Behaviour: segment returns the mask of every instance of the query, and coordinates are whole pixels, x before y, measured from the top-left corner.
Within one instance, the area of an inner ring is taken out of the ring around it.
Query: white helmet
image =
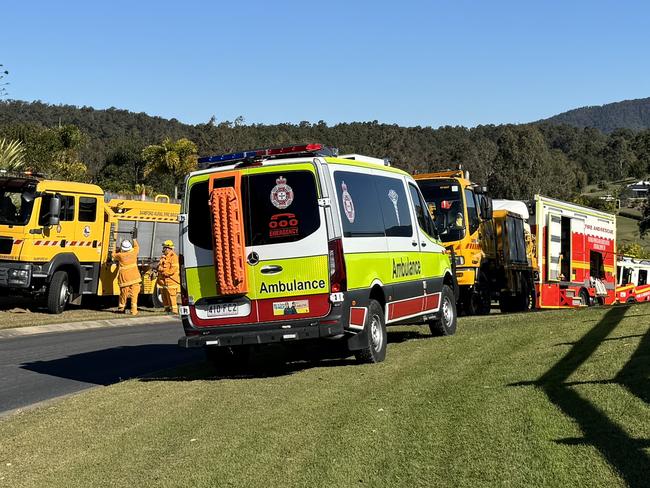
[[[123,240],[121,244],[121,250],[122,252],[126,252],[130,251],[133,247],[130,241],[127,240]]]

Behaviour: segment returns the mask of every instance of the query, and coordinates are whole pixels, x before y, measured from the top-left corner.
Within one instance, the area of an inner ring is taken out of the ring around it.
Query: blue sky
[[[375,120],[409,126],[467,125],[528,122],[577,107],[650,96],[650,2],[596,1],[390,1],[265,2],[256,0],[219,2],[120,1],[101,2],[4,0],[0,12],[0,63],[10,70],[9,98],[105,108],[112,106],[193,123],[205,122],[213,115],[221,122],[242,115],[249,124],[324,120],[329,123]]]

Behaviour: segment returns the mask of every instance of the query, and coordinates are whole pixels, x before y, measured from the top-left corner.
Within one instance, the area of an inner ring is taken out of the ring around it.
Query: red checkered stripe
[[[55,246],[59,245],[60,241],[52,240],[35,240],[34,243],[35,246]]]
[[[70,241],[65,243],[65,247],[92,247],[94,241]],[[56,240],[36,240],[33,245],[40,246],[59,246],[62,241]],[[97,247],[101,247],[101,242],[97,242]]]

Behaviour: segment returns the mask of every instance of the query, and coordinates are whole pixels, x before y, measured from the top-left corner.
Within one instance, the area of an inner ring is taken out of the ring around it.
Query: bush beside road
[[[457,336],[433,339],[421,330],[403,327],[390,329],[387,362],[361,366],[350,360],[300,361],[246,377],[216,378],[206,363],[94,390],[0,421],[0,480],[12,487],[165,486],[298,486],[452,486],[456,487],[497,486],[642,486],[647,483],[648,443],[650,436],[650,306],[635,306],[461,318]]]

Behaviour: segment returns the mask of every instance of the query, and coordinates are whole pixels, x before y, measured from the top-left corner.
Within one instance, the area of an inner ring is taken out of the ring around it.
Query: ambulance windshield
[[[450,242],[459,240],[463,238],[465,234],[464,214],[460,186],[453,180],[418,180],[417,183],[428,205],[441,241],[444,242]]]
[[[25,180],[0,179],[0,225],[26,225],[31,215],[34,198],[34,191],[33,184],[26,183]]]

